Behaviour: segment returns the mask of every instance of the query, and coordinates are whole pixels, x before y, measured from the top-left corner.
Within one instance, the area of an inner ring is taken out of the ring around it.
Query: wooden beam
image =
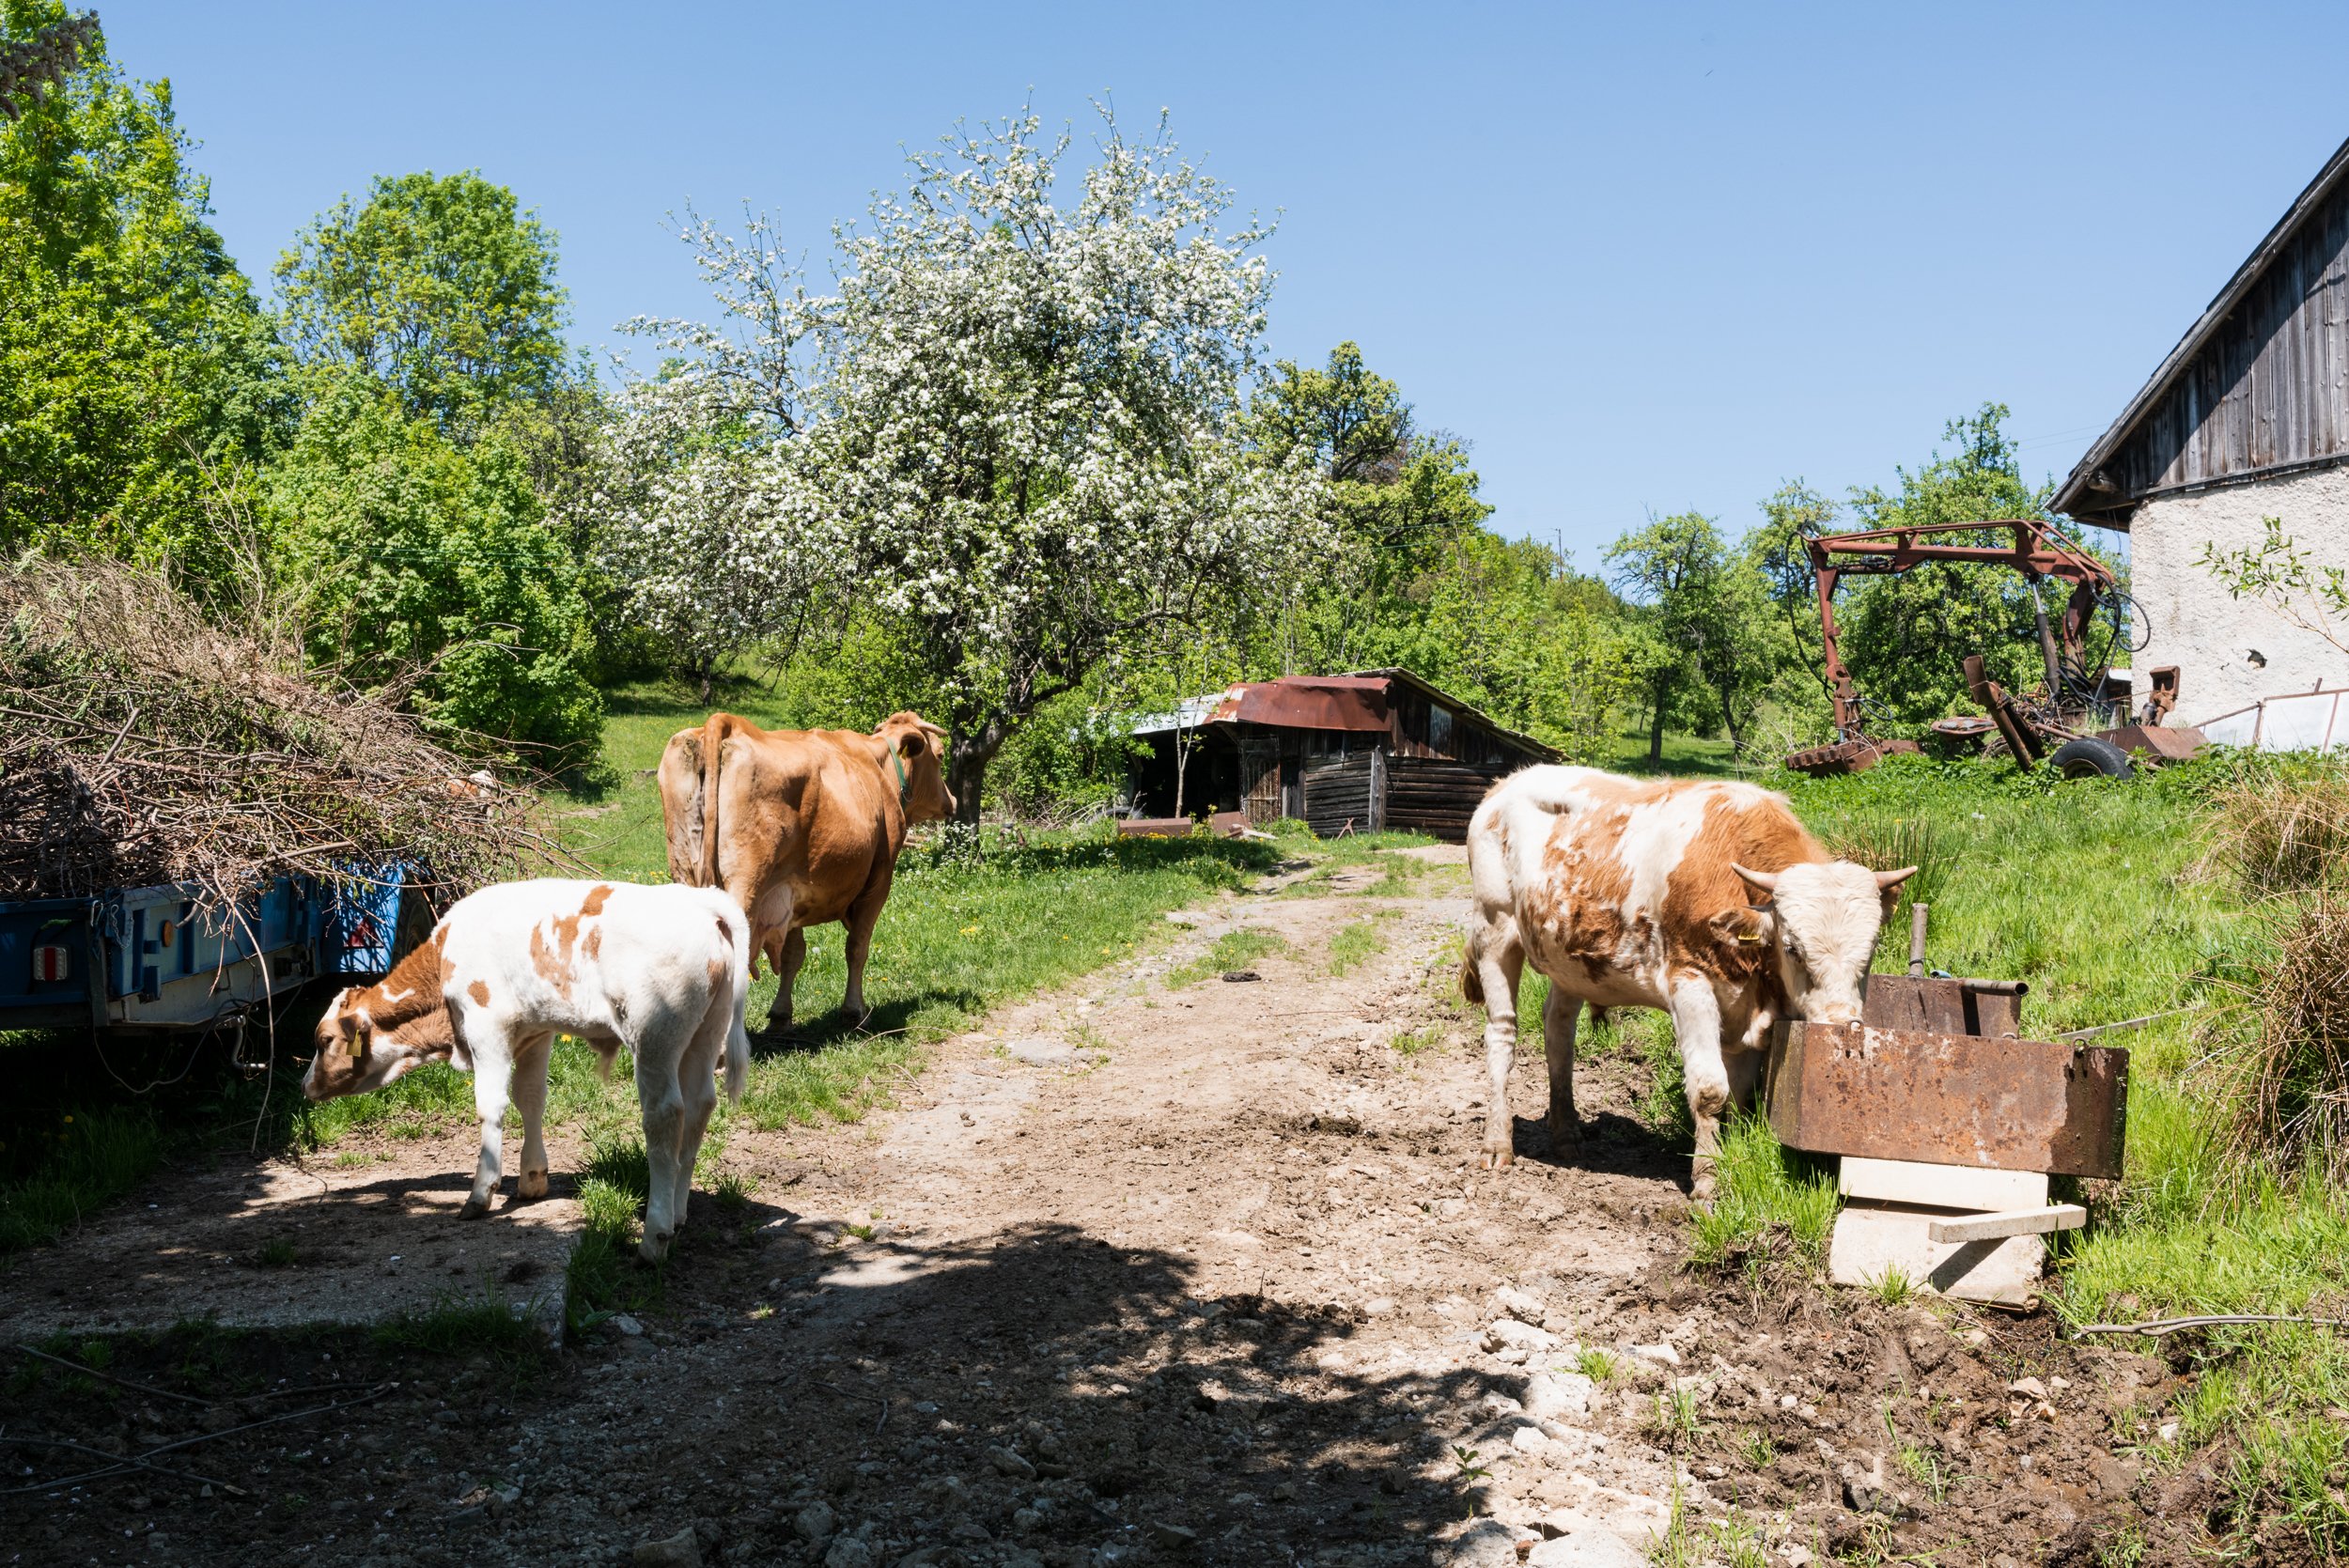
[[[1928,1229],[1929,1239],[1939,1244],[1966,1243],[2036,1234],[2080,1228],[2086,1221],[2086,1210],[2080,1205],[2067,1203],[1931,1220]]]

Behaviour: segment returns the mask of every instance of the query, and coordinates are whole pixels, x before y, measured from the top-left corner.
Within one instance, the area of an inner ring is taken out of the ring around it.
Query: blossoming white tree
[[[667,341],[701,356],[693,375],[759,411],[781,455],[774,516],[795,519],[802,550],[823,544],[861,598],[902,622],[943,699],[952,784],[966,820],[976,820],[986,768],[1025,717],[1133,644],[1270,594],[1318,539],[1315,477],[1252,456],[1239,435],[1244,386],[1255,365],[1272,273],[1257,248],[1269,231],[1259,224],[1221,231],[1232,197],[1159,132],[1148,142],[1128,141],[1107,110],[1082,175],[1067,170],[1070,136],[1046,139],[1034,116],[946,138],[940,152],[914,155],[906,194],[875,200],[868,229],[838,229],[837,292],[817,298],[780,262],[762,226],[736,241],[703,225],[690,232],[735,330],[669,324]]]
[[[621,589],[629,617],[661,640],[709,700],[712,675],[724,658],[801,628],[831,582],[833,561],[790,446],[804,423],[813,336],[836,301],[811,299],[774,244],[767,221],[753,215],[739,239],[690,212],[681,229],[723,308],[722,328],[676,319],[637,318],[625,329],[654,340],[665,358],[661,374],[626,384],[602,434],[594,488],[582,508],[598,567]]]

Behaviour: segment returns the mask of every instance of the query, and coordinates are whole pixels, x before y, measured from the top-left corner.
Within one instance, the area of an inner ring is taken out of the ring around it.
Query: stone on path
[[[689,1526],[672,1537],[639,1543],[633,1549],[631,1560],[636,1568],[700,1568],[701,1560],[694,1529]]]

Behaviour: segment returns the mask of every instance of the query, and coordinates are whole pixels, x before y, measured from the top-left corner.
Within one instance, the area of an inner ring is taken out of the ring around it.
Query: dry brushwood
[[[424,735],[413,717],[302,669],[299,652],[218,625],[159,575],[122,563],[28,561],[0,567],[0,897],[82,896],[118,885],[194,883],[199,903],[221,909],[269,877],[299,872],[331,878],[399,860],[421,867],[437,893],[452,895],[564,858],[536,828],[530,795],[467,776],[472,765]]]

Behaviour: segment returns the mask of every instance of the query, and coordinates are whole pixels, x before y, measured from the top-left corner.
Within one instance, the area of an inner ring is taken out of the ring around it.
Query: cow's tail
[[[703,856],[701,886],[722,888],[719,874],[719,786],[721,780],[721,755],[731,716],[722,712],[709,715],[705,723],[701,746],[699,802]]]
[[[1485,1001],[1484,987],[1475,959],[1473,939],[1463,945],[1458,975],[1459,985],[1464,999],[1471,1004],[1482,1006]]]
[[[728,950],[724,959],[730,986],[725,1003],[728,1009],[728,1027],[723,1051],[725,1092],[729,1101],[739,1101],[746,1088],[751,1050],[744,1018],[751,986],[750,963],[753,940],[752,924],[722,891],[716,899],[718,929]]]

